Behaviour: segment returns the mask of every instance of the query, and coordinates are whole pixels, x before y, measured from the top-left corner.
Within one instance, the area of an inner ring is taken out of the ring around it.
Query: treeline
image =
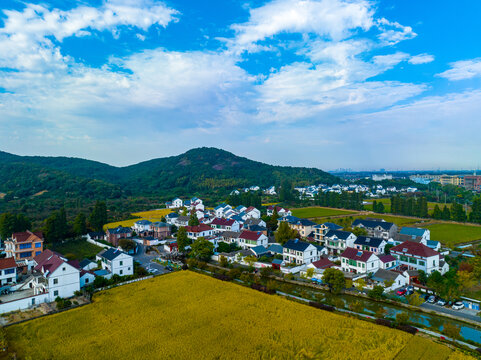
[[[61,241],[65,239],[86,234],[89,230],[98,231],[102,231],[103,227],[107,222],[107,210],[105,202],[97,201],[93,209],[88,217],[82,212],[78,213],[70,223],[67,219],[67,214],[65,208],[52,212],[49,217],[45,219],[41,227],[35,230],[42,231],[47,242],[53,243]],[[0,235],[3,241],[12,236],[12,233],[33,230],[31,221],[22,213],[16,214],[8,212],[0,215]]]
[[[234,207],[241,205],[248,207],[253,206],[260,209],[262,205],[262,198],[260,192],[249,191],[248,192],[244,192],[237,195],[236,194],[232,194],[228,196],[227,201],[228,204]]]
[[[364,195],[363,193],[349,192],[341,192],[340,194],[336,192],[320,192],[315,198],[315,204],[321,206],[328,207],[349,209],[358,210],[363,210],[363,199]]]
[[[391,213],[409,216],[413,216],[427,218],[428,216],[428,203],[426,197],[420,197],[416,198],[412,197],[407,198],[397,195],[391,197]]]
[[[444,204],[442,211],[439,206],[436,204],[434,208],[431,216],[433,219],[446,220],[451,220],[459,222],[467,222],[468,218],[465,208],[460,204],[455,202],[451,204],[451,208]]]

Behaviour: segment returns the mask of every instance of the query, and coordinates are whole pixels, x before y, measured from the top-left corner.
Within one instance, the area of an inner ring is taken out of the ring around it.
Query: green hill
[[[59,157],[19,156],[0,151],[0,192],[9,194],[6,199],[14,197],[21,198],[30,197],[41,192],[43,197],[78,197],[90,199],[99,198],[107,199],[125,196],[169,196],[173,194],[183,194],[187,195],[197,192],[208,194],[215,193],[223,195],[234,188],[256,185],[263,187],[280,184],[282,179],[288,179],[296,185],[302,185],[316,183],[334,183],[339,179],[319,169],[296,167],[274,166],[240,157],[224,150],[213,148],[196,148],[177,156],[155,159],[124,167],[117,167],[94,161],[77,158]]]

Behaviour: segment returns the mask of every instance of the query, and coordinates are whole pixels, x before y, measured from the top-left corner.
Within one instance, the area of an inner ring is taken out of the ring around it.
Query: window
[[[433,262],[433,266],[436,266],[435,261],[434,259]]]
[[[425,262],[423,261],[419,261],[418,263],[420,264],[418,265],[425,266]]]
[[[53,280],[53,284],[58,284],[58,279],[56,278],[54,279]]]
[[[413,264],[417,264],[417,263],[416,259],[412,258],[409,258],[409,263]]]
[[[4,274],[11,274],[15,272],[15,268],[10,268],[12,269],[6,269],[4,270]]]
[[[120,261],[120,266],[124,265],[123,264],[123,261]]]
[[[86,284],[89,283],[89,278],[86,278],[85,281]]]
[[[32,247],[32,244],[30,243],[23,243],[19,245],[19,249],[27,249]]]
[[[36,243],[35,244],[36,249],[37,248],[41,248],[42,247],[42,243],[40,242]]]
[[[55,290],[54,292],[54,296],[58,296],[58,290]]]
[[[22,252],[24,253],[20,253],[20,258],[25,258],[30,257],[32,256],[32,252]]]
[[[36,256],[41,254],[41,251],[37,251],[35,254]]]
[[[129,266],[128,268],[129,272],[131,268]]]
[[[120,270],[120,275],[124,274],[123,273],[123,270]]]

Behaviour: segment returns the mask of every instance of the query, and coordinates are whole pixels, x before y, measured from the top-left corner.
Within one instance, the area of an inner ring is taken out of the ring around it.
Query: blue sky
[[[399,169],[476,168],[481,166],[481,47],[480,2],[469,1],[359,0],[190,1],[118,0],[63,1],[59,0],[29,1],[3,0],[0,16],[0,149],[17,154],[61,155],[83,157],[121,166],[157,157],[175,155],[197,146],[216,146],[253,159],[275,164],[334,168],[373,169]]]

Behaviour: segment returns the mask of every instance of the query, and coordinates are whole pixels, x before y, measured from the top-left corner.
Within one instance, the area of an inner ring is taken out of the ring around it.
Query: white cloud
[[[106,30],[111,31],[114,36],[118,35],[118,27],[123,26],[130,26],[145,30],[154,25],[165,26],[172,21],[176,20],[177,11],[149,0],[132,1],[128,0],[106,0],[100,8],[81,6],[65,11],[54,9],[50,9],[43,5],[27,4],[23,11],[11,10],[3,10],[6,17],[4,25],[0,30],[0,67],[8,67],[16,69],[35,71],[43,71],[50,69],[64,68],[73,59],[63,56],[55,42],[61,42],[64,38],[74,36],[81,37],[90,35],[90,31],[99,31]]]
[[[377,36],[382,42],[388,45],[394,45],[402,41],[411,39],[417,36],[417,35],[410,26],[406,26],[402,25],[397,22],[392,22],[384,18],[382,18],[377,21],[377,26],[382,32]]]
[[[363,0],[348,1],[340,0],[275,0],[257,8],[251,9],[249,21],[245,23],[231,25],[236,33],[236,37],[230,44],[237,49],[252,49],[258,42],[282,33],[311,33],[332,40],[341,40],[351,35],[356,29],[369,30],[373,24],[372,20],[373,10],[370,2]]]
[[[476,77],[481,77],[481,58],[477,58],[470,60],[465,60],[454,62],[450,64],[451,69],[445,71],[436,75],[442,77],[443,77],[449,80],[453,81],[469,79]]]
[[[428,54],[421,54],[413,56],[408,60],[409,63],[414,65],[423,64],[429,63],[434,61],[435,59],[436,58],[432,55]]]

